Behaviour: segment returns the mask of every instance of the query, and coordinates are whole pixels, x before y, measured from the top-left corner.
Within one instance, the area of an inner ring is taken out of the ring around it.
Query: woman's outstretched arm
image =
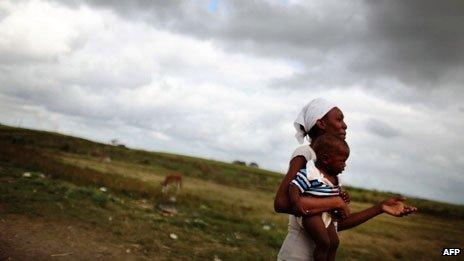
[[[290,199],[289,188],[290,183],[295,177],[299,170],[306,167],[306,159],[302,156],[296,156],[290,162],[290,166],[288,172],[281,182],[274,201],[274,208],[276,212],[292,214],[299,216],[318,213],[331,210],[337,208],[341,209],[344,213],[348,214],[345,202],[339,197],[335,197],[319,198],[298,196],[298,201],[297,199],[293,205]]]
[[[393,197],[374,206],[357,213],[353,214],[347,218],[338,222],[338,231],[340,231],[351,228],[357,226],[378,215],[384,213],[397,217],[401,217],[412,213],[417,211],[417,208],[404,204],[405,197],[397,196],[399,197]]]

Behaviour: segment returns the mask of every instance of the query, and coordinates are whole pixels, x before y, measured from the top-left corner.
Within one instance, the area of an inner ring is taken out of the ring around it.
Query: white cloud
[[[413,100],[419,96],[425,96],[401,81],[384,76],[373,76],[377,89],[370,90],[355,81],[342,82],[337,76],[355,77],[349,69],[350,62],[359,52],[343,54],[351,49],[343,42],[329,42],[327,49],[320,41],[315,47],[302,44],[296,34],[304,22],[317,20],[322,27],[315,25],[308,34],[316,36],[334,23],[324,24],[333,7],[325,4],[323,9],[307,6],[298,11],[278,8],[295,8],[293,1],[288,5],[266,5],[276,16],[286,18],[289,13],[309,16],[306,21],[294,16],[290,23],[298,28],[290,33],[278,34],[284,44],[277,49],[270,37],[281,30],[282,25],[265,32],[259,19],[249,19],[250,47],[262,42],[263,52],[243,52],[243,42],[236,48],[230,35],[203,37],[174,29],[165,23],[142,19],[125,19],[124,12],[84,5],[65,6],[45,1],[2,1],[0,5],[0,80],[0,119],[2,123],[55,130],[106,142],[114,138],[129,146],[212,158],[229,161],[237,159],[258,162],[262,167],[285,172],[292,150],[298,145],[293,136],[292,123],[299,109],[313,97],[325,97],[336,103],[344,111],[348,128],[348,140],[352,152],[344,179],[349,184],[387,190],[404,191],[416,195],[463,203],[463,192],[446,193],[457,184],[464,185],[460,172],[464,167],[463,153],[464,141],[460,136],[464,125],[462,108],[455,103],[438,106],[436,102],[420,103]],[[455,99],[463,94],[453,95],[455,88],[432,89],[440,100]],[[362,31],[365,16],[353,12],[354,32]],[[309,71],[314,77],[301,88],[293,88],[302,81],[290,82]],[[231,9],[220,16],[221,23],[234,23]],[[275,82],[282,82],[283,88],[275,88]],[[199,19],[197,12],[188,19]],[[245,36],[236,31],[238,39]],[[401,180],[413,181],[414,186]],[[437,174],[441,179],[435,186]],[[254,32],[260,41],[254,41]]]
[[[10,62],[21,62],[25,60],[40,61],[52,61],[62,56],[68,55],[72,50],[72,45],[76,38],[82,35],[82,29],[87,29],[90,34],[98,16],[93,15],[89,9],[81,8],[76,11],[61,7],[56,4],[39,1],[21,2],[14,4],[9,1],[5,1],[0,7],[0,12],[7,13],[6,17],[1,21],[0,34],[0,52],[2,56],[3,63]],[[79,20],[79,24],[75,23]]]

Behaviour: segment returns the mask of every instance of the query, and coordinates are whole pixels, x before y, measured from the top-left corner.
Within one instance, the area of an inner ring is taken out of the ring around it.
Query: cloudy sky
[[[464,204],[464,57],[464,1],[399,0],[365,1],[226,0],[156,1],[148,0],[114,1],[101,0],[35,1],[0,0],[0,123],[11,125],[56,131],[105,142],[114,138],[131,147],[190,155],[226,161],[236,160],[256,161],[264,168],[281,172],[286,172],[290,155],[297,145],[292,124],[300,108],[313,98],[324,97],[339,105],[346,117],[351,152],[347,170],[342,176],[345,184]]]

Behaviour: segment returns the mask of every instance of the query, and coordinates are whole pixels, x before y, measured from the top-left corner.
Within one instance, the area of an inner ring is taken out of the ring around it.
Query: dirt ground
[[[111,260],[145,260],[149,258],[137,252],[138,245],[134,244],[131,245],[123,244],[116,238],[108,238],[108,233],[105,233],[97,228],[92,227],[88,224],[78,223],[73,224],[47,220],[43,218],[31,218],[15,215],[9,215],[0,217],[0,260]]]

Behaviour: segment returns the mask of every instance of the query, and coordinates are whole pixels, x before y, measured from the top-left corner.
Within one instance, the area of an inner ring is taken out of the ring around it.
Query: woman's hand
[[[342,202],[340,205],[340,207],[334,210],[330,211],[331,216],[337,220],[343,220],[347,218],[351,215],[348,205],[343,201]]]
[[[340,196],[336,198],[340,200],[338,201],[338,206],[336,210],[338,219],[342,220],[347,218],[351,215],[350,210],[345,199]]]
[[[350,202],[350,196],[348,192],[344,190],[342,191],[341,191],[339,196],[341,197],[346,204],[349,204]]]
[[[380,205],[382,212],[386,213],[393,216],[400,217],[413,213],[417,211],[417,208],[415,207],[404,204],[404,202],[405,198],[401,196],[396,196],[398,197],[393,197],[382,202]]]

